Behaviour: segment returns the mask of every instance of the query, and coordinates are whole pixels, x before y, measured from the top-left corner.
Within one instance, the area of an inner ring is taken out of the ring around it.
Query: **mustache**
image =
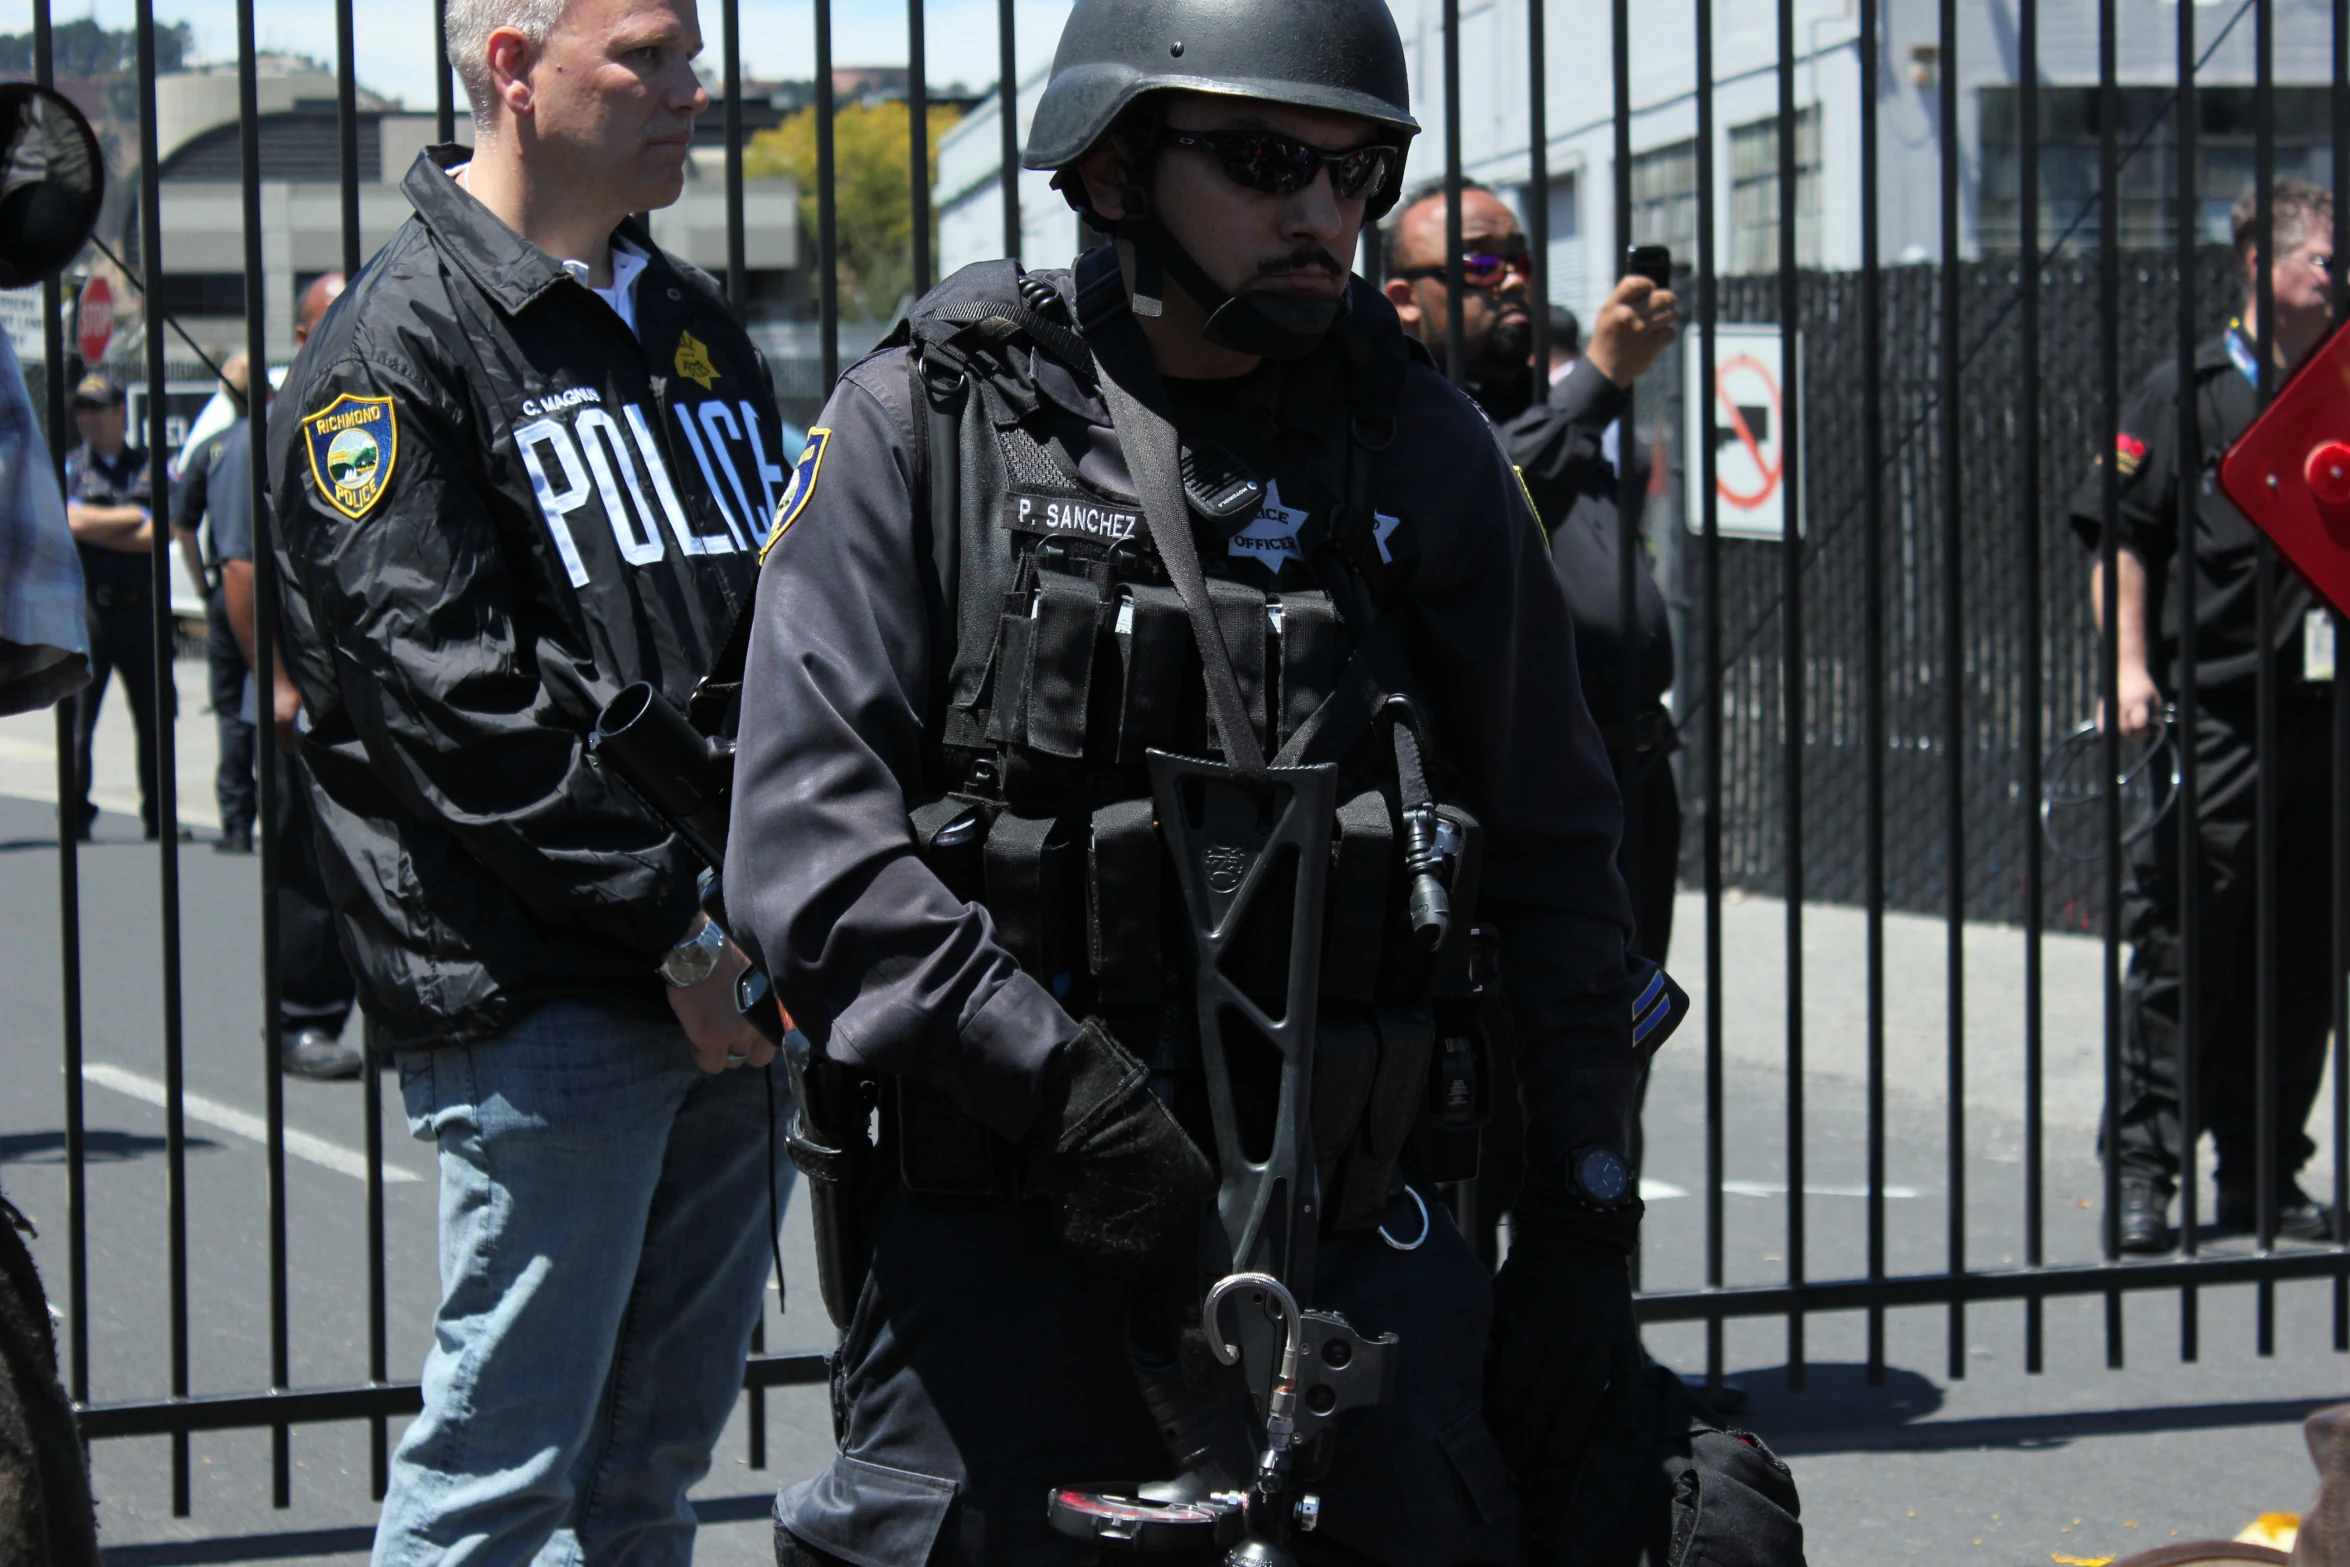
[[[1258,276],[1280,275],[1313,269],[1322,269],[1334,277],[1344,277],[1348,269],[1327,249],[1309,244],[1301,246],[1279,257],[1260,259],[1256,269]]]

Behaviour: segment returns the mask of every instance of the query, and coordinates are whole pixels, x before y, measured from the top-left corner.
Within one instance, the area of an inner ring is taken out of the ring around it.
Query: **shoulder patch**
[[[814,427],[792,473],[785,492],[778,503],[769,535],[760,550],[758,559],[762,566],[768,553],[789,529],[807,505],[817,485],[823,458],[832,432],[826,427]]]
[[[385,397],[359,397],[344,392],[325,408],[304,417],[302,422],[312,474],[321,497],[354,521],[363,518],[388,485],[395,468],[398,452],[396,416],[392,399]]]
[[[2133,476],[2143,462],[2149,448],[2145,442],[2125,431],[2117,434],[2116,467],[2123,479]]]
[[[710,356],[708,348],[690,333],[681,331],[674,359],[675,370],[680,376],[694,381],[706,390],[711,389],[721,373]]]

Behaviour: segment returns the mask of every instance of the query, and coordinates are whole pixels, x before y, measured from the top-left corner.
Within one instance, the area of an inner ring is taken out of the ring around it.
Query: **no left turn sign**
[[[1711,409],[1719,531],[1725,536],[1776,540],[1785,537],[1785,493],[1781,480],[1786,417],[1781,334],[1777,325],[1720,325],[1716,333],[1714,386],[1701,387],[1702,358],[1695,340],[1685,350],[1688,472],[1688,527],[1693,534],[1705,531],[1700,455],[1706,444],[1705,412]]]

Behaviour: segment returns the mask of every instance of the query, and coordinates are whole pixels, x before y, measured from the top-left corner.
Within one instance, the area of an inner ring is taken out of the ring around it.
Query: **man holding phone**
[[[1638,556],[1632,621],[1625,624],[1619,564],[1625,507],[1638,528],[1647,466],[1619,423],[1636,379],[1654,364],[1675,333],[1668,250],[1633,246],[1625,275],[1597,312],[1582,352],[1553,353],[1543,382],[1531,362],[1531,250],[1513,211],[1487,188],[1465,181],[1461,200],[1463,360],[1470,392],[1492,418],[1552,544],[1553,561],[1572,611],[1580,690],[1608,748],[1619,792],[1630,807],[1616,863],[1631,895],[1634,925],[1630,951],[1661,964],[1667,959],[1677,881],[1681,812],[1670,756],[1674,731],[1663,699],[1674,678],[1674,655],[1664,601],[1643,550]],[[1386,292],[1404,325],[1443,363],[1450,316],[1445,258],[1446,202],[1440,183],[1409,198],[1387,230]],[[1516,1152],[1489,1139],[1478,1204],[1481,1217],[1495,1221],[1513,1205],[1520,1178]],[[1490,1263],[1498,1259],[1498,1236],[1484,1225],[1476,1238]],[[1634,659],[1636,702],[1627,711],[1625,659]],[[1629,771],[1625,725],[1632,725]],[[1636,1115],[1632,1147],[1642,1146]]]

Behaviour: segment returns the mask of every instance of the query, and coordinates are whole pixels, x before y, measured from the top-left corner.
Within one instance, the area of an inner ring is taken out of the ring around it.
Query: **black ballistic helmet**
[[[1401,39],[1384,0],[1078,0],[1061,36],[1049,82],[1034,116],[1024,166],[1053,171],[1074,163],[1146,92],[1186,90],[1351,114],[1391,128],[1403,145],[1421,128],[1408,109],[1409,85]],[[1373,199],[1370,221],[1384,216],[1398,192],[1386,191]]]
[[[1078,0],[1060,38],[1051,75],[1033,120],[1023,164],[1030,169],[1068,171],[1147,94],[1189,91],[1355,115],[1389,131],[1400,149],[1420,130],[1409,110],[1409,83],[1400,36],[1384,0]],[[1330,327],[1338,308],[1255,294],[1230,295],[1208,278],[1140,199],[1154,151],[1140,147],[1136,199],[1146,210],[1108,227],[1135,245],[1139,263],[1134,309],[1157,314],[1160,274],[1169,272],[1209,314],[1208,338],[1247,352],[1288,359],[1311,351]],[[1401,191],[1401,158],[1386,188],[1374,193],[1366,205],[1366,227],[1391,211]],[[1056,182],[1073,205],[1085,210],[1082,187],[1071,177]]]
[[[105,171],[99,143],[81,112],[65,97],[27,82],[0,83],[0,288],[14,289],[44,280],[72,262],[86,244],[98,218],[104,193]]]

